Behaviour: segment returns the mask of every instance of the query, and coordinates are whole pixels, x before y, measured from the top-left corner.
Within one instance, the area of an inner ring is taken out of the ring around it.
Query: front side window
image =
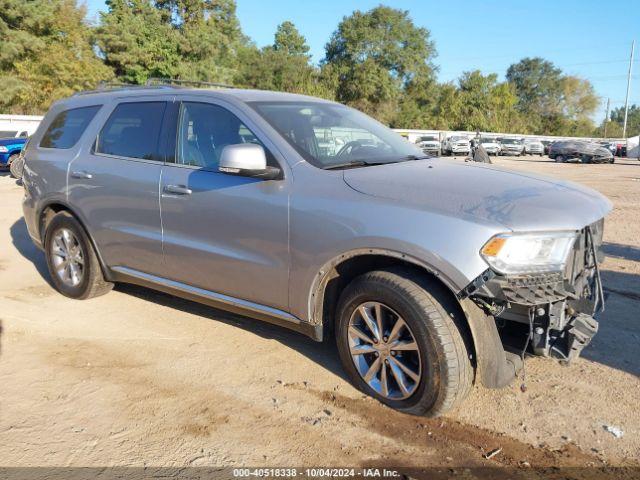
[[[374,163],[392,163],[424,156],[423,151],[414,144],[410,143],[394,132],[362,113],[350,108],[336,104],[316,102],[251,102],[251,106],[282,135],[285,140],[304,158],[312,164],[320,168],[329,168],[333,166],[359,162]]]
[[[97,139],[95,151],[99,153],[123,157],[151,160],[159,160],[158,143],[166,102],[138,102],[134,103],[122,103],[116,107],[105,124]]]
[[[68,149],[73,147],[78,141],[101,106],[90,106],[63,111],[57,115],[49,126],[40,143],[40,147],[56,149]]]
[[[206,103],[184,102],[181,107],[178,128],[178,134],[176,163],[203,168],[217,171],[221,154],[225,146],[244,143],[254,143],[262,145],[255,135],[231,112],[220,106]]]

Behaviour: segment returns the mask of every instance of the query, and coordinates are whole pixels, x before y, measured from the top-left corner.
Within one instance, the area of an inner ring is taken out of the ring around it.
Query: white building
[[[42,116],[22,115],[18,115],[0,114],[0,138],[5,137],[27,137],[33,134],[38,127],[43,117]]]

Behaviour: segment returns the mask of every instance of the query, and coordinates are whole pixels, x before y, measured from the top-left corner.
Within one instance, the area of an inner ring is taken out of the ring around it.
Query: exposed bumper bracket
[[[581,351],[589,344],[591,340],[598,330],[598,322],[592,317],[588,315],[580,313],[571,319],[560,335],[556,338],[551,347],[551,355],[564,361],[569,362],[580,355]]]

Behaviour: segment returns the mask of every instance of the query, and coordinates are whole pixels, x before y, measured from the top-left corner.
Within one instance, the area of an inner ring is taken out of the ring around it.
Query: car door
[[[255,129],[238,109],[223,102],[215,103],[199,100],[182,99],[177,108],[177,131],[174,154],[169,155],[162,172],[161,187],[161,205],[163,229],[163,244],[167,278],[194,287],[271,307],[286,310],[288,305],[289,249],[288,217],[289,199],[288,177],[278,180],[266,180],[226,174],[218,171],[218,161],[225,145],[253,142],[265,147],[270,164],[281,167],[271,152],[275,149],[264,136],[259,141]]]
[[[69,201],[81,215],[96,243],[104,261],[110,267],[119,267],[152,274],[162,274],[162,243],[159,204],[159,183],[162,165],[158,149],[158,144],[163,118],[167,103],[163,98],[146,98],[142,100],[134,101],[123,99],[116,103],[97,134],[95,142],[73,160],[69,168]]]

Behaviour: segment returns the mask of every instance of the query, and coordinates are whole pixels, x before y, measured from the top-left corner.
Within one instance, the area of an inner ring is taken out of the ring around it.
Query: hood
[[[500,145],[499,143],[495,142],[481,142],[481,145],[484,147],[490,146],[491,147],[499,147]]]
[[[545,177],[511,171],[473,162],[463,163],[441,159],[432,159],[344,170],[344,181],[352,188],[361,193],[404,203],[410,207],[423,209],[436,213],[465,219],[517,231],[534,231],[579,230],[605,216],[612,209],[612,204],[601,194],[586,187]]]

